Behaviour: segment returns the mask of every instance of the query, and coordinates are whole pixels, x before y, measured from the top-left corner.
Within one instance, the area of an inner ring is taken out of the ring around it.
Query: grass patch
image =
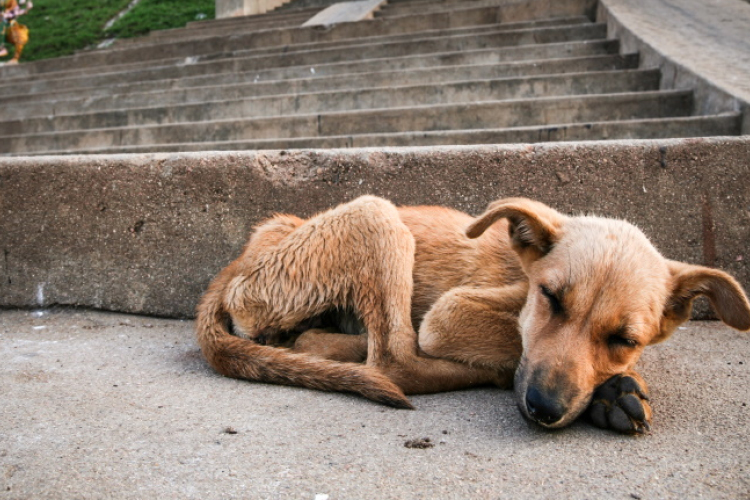
[[[113,37],[124,38],[144,35],[153,30],[167,29],[181,27],[189,22],[201,19],[213,19],[215,15],[215,0],[142,0],[135,8],[116,22],[106,33],[106,37]]]
[[[71,54],[76,51],[98,42],[102,37],[102,28],[107,21],[128,5],[129,0],[35,0],[33,10],[19,18],[19,22],[29,28],[29,41],[23,52],[21,61],[29,61]],[[12,52],[12,47],[6,43],[7,48]]]
[[[180,27],[204,15],[207,20],[215,17],[214,0],[143,0],[131,11],[117,22],[106,33],[102,30],[107,22],[128,6],[131,0],[33,0],[34,7],[29,13],[19,18],[19,22],[29,27],[29,41],[24,49],[21,62],[71,55],[76,51],[93,46],[106,38],[116,36],[120,38],[139,36],[154,30]],[[11,56],[13,52],[13,47],[6,43]],[[1,59],[6,62],[10,56]]]

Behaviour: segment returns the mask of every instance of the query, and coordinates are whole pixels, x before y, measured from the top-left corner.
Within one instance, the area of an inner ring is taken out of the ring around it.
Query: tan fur
[[[543,204],[522,198],[496,201],[477,219],[451,209],[436,207],[396,207],[384,200],[367,195],[306,220],[281,214],[257,226],[242,254],[213,280],[198,309],[197,334],[203,353],[218,372],[231,377],[355,393],[395,407],[411,407],[404,394],[446,391],[487,383],[509,388],[514,381],[522,413],[533,419],[525,403],[529,388],[553,399],[561,407],[562,419],[541,423],[551,428],[567,425],[588,407],[595,389],[615,375],[628,374],[646,387],[632,368],[646,345],[664,340],[688,317],[695,296],[707,295],[720,318],[737,329],[750,330],[750,305],[738,284],[724,272],[665,260],[636,228],[622,221],[589,217],[566,217]],[[361,322],[365,335],[338,333],[330,318],[344,331]],[[548,291],[558,298],[562,313],[553,312]],[[623,338],[635,345],[622,345]],[[648,419],[651,409],[644,403]],[[235,335],[228,330],[230,319]]]

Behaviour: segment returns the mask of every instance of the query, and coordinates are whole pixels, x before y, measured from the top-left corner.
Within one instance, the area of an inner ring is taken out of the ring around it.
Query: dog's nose
[[[530,417],[538,422],[546,425],[550,425],[560,420],[563,416],[565,412],[565,408],[552,397],[544,394],[535,387],[532,386],[527,389],[526,398],[526,406]]]

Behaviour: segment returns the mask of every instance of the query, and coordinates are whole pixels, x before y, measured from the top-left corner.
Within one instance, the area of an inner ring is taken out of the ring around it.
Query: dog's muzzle
[[[523,357],[516,372],[514,379],[514,388],[519,409],[526,418],[546,428],[560,428],[568,425],[579,416],[588,404],[590,398],[581,392],[563,376],[550,374],[546,370],[538,368],[534,369],[530,368],[525,357]]]
[[[527,388],[525,400],[526,410],[529,418],[545,426],[550,426],[561,420],[566,413],[566,409],[555,397],[545,393],[533,386]]]

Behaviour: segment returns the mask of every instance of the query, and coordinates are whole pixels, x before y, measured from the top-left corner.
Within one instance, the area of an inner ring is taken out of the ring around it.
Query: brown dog
[[[395,407],[411,408],[404,394],[446,391],[490,383],[507,388],[514,384],[522,414],[548,428],[566,426],[588,408],[594,424],[624,432],[641,432],[648,428],[651,416],[645,382],[632,369],[645,346],[665,340],[690,314],[693,298],[706,294],[721,320],[739,330],[750,330],[750,305],[738,282],[722,271],[665,260],[636,227],[621,221],[591,217],[567,217],[538,202],[519,198],[496,201],[477,219],[451,209],[435,207],[395,207],[387,201],[367,195],[306,220],[281,214],[257,226],[242,254],[214,279],[198,308],[197,335],[204,354],[216,371],[231,377],[355,393]]]

